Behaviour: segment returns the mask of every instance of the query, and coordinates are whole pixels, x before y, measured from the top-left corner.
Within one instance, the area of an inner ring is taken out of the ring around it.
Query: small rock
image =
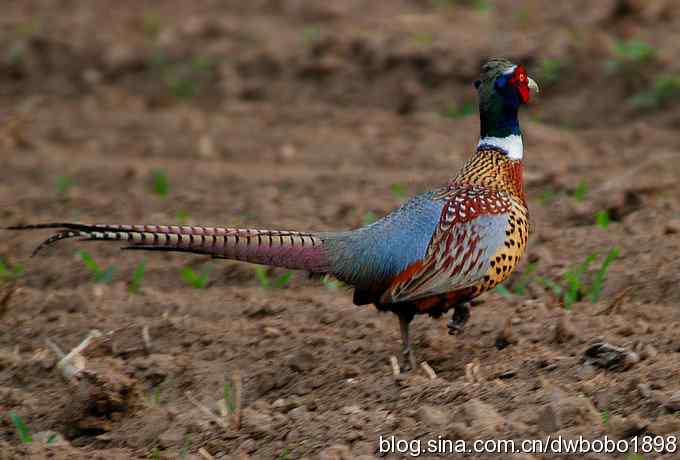
[[[517,337],[513,330],[512,326],[512,322],[510,318],[508,318],[505,323],[503,328],[499,332],[496,338],[495,343],[495,347],[500,350],[505,348],[510,345],[516,344],[518,341]]]
[[[658,354],[658,352],[654,346],[650,344],[647,344],[643,349],[640,354],[640,358],[644,360],[648,359],[652,359],[656,357]]]
[[[647,431],[656,435],[662,436],[672,434],[676,434],[680,433],[680,419],[675,415],[671,415],[669,414],[660,416],[654,421],[649,424],[647,428]]]
[[[663,404],[666,409],[673,411],[680,411],[680,391],[672,394],[668,400]]]
[[[615,436],[622,439],[637,435],[643,431],[647,426],[648,422],[641,420],[636,414],[628,417],[623,417],[618,415],[614,415],[609,418],[607,425],[608,431]]]
[[[641,383],[637,385],[637,389],[642,397],[647,398],[649,398],[653,396],[652,391],[649,385],[644,383]]]
[[[240,445],[239,450],[249,454],[254,452],[256,449],[256,443],[252,438],[248,438]]]
[[[49,444],[50,447],[65,447],[70,445],[70,443],[64,439],[64,438],[60,433],[52,431],[42,431],[37,433],[33,434],[33,442],[40,443]]]
[[[626,349],[602,342],[598,342],[589,347],[584,353],[584,358],[585,362],[604,368],[612,370],[625,370],[630,368],[640,360],[639,355]]]
[[[665,232],[667,234],[675,234],[680,233],[680,218],[675,218],[670,220],[666,223]]]
[[[553,338],[553,342],[561,344],[569,341],[577,336],[576,330],[571,321],[569,314],[565,313],[561,317],[556,325],[554,332]]]
[[[552,433],[556,431],[560,428],[560,423],[558,419],[558,415],[554,408],[552,404],[548,404],[540,412],[536,423],[542,432],[548,433]]]
[[[502,429],[505,424],[505,418],[499,414],[494,407],[477,399],[471,399],[462,406],[463,415],[469,426],[491,431],[496,432]]]
[[[311,353],[304,350],[300,350],[288,359],[288,363],[289,367],[294,370],[300,372],[306,372],[312,370],[316,365],[316,356]]]
[[[246,428],[249,428],[249,431],[257,433],[269,433],[272,429],[272,417],[269,415],[250,408],[245,408],[242,412],[243,423]]]
[[[301,405],[292,409],[288,412],[288,416],[294,420],[300,421],[308,417],[309,412],[306,406],[305,405]]]
[[[353,458],[351,450],[348,446],[344,445],[335,445],[321,451],[319,455],[319,460],[352,460]]]
[[[447,413],[443,410],[437,407],[429,405],[424,405],[420,407],[418,412],[419,418],[423,423],[432,428],[436,429],[445,427],[449,421],[449,417]]]

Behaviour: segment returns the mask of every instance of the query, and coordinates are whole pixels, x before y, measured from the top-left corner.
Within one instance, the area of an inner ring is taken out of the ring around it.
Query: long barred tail
[[[131,244],[122,249],[172,251],[178,251],[210,255],[216,258],[223,258],[322,273],[329,271],[328,261],[323,241],[319,236],[313,233],[286,231],[246,229],[215,227],[187,226],[95,224],[61,223],[46,223],[46,224],[11,226],[8,230],[49,229],[59,229],[56,233],[48,238],[33,251],[33,256],[46,247],[64,239],[79,237],[83,240],[103,240],[124,241]]]

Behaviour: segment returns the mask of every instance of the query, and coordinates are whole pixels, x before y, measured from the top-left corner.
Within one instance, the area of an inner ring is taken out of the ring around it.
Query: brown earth
[[[121,253],[114,244],[64,243],[31,260],[27,257],[42,235],[2,232],[0,255],[7,266],[24,266],[24,274],[0,284],[0,458],[109,459],[122,458],[201,458],[200,447],[216,458],[277,459],[287,448],[290,458],[375,459],[379,434],[408,439],[535,439],[551,436],[628,439],[637,435],[678,435],[680,431],[680,106],[674,104],[678,90],[644,110],[633,102],[664,75],[679,71],[680,9],[674,1],[543,2],[426,0],[317,2],[312,0],[91,2],[35,0],[5,3],[0,20],[0,137],[3,179],[0,183],[1,225],[60,220],[137,223],[188,223],[320,230],[359,227],[368,213],[383,214],[403,201],[399,188],[411,195],[447,181],[472,150],[479,126],[475,116],[466,116],[479,64],[489,55],[505,55],[526,64],[544,92],[523,114],[528,196],[535,228],[526,259],[536,266],[526,293],[509,297],[495,292],[482,297],[462,335],[447,336],[446,319],[419,318],[413,323],[416,348],[438,375],[432,381],[419,371],[395,382],[388,359],[400,348],[395,317],[353,305],[346,290],[296,273],[284,288],[262,288],[251,265],[215,262],[205,289],[190,288],[179,276],[180,267],[203,268],[206,258],[159,254]],[[592,278],[605,252],[619,248],[597,303],[584,298],[567,310],[534,276],[558,280],[594,252],[601,254],[586,276]],[[70,351],[94,328],[106,335],[86,352],[88,372],[78,384],[64,381],[46,339]],[[241,427],[226,425],[216,403],[237,374],[242,382]],[[649,61],[611,64],[618,41],[633,37],[651,44],[657,52]],[[112,283],[95,283],[75,252],[85,248],[102,267],[115,266]],[[589,454],[577,458],[680,458],[680,453]],[[34,443],[22,444],[7,413],[19,414],[34,434]],[[145,259],[147,269],[139,295],[127,292],[133,270]],[[597,341],[624,349],[587,361],[584,352]],[[152,192],[151,175],[164,170],[170,182],[167,197]],[[604,209],[612,218],[607,230],[595,225],[595,214]],[[536,455],[511,458],[576,458],[569,455]],[[209,416],[188,398],[187,392],[211,411]],[[505,458],[500,455],[476,454],[466,458]],[[572,196],[585,183],[585,199]],[[50,431],[61,435],[47,446]],[[286,272],[269,271],[272,281]]]

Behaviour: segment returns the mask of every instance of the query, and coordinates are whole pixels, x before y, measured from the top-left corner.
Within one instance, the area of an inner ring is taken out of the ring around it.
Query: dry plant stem
[[[97,330],[92,330],[83,341],[79,344],[67,354],[65,355],[58,345],[48,338],[45,341],[55,354],[60,357],[57,367],[61,370],[62,375],[68,382],[78,378],[85,369],[86,361],[82,354],[88,347],[94,339],[102,337],[102,333]]]
[[[393,377],[396,379],[398,379],[400,375],[400,369],[397,357],[393,355],[391,356],[390,357],[390,363],[392,371]]]
[[[237,369],[234,373],[233,379],[234,387],[234,402],[235,408],[233,416],[233,425],[234,429],[239,430],[241,426],[241,410],[243,398],[243,393],[242,378],[240,370]]]
[[[215,456],[214,458],[205,448],[201,447],[198,451],[198,452],[204,459],[209,460],[215,460]]]
[[[421,361],[421,366],[424,371],[430,379],[431,380],[433,380],[437,378],[437,376],[435,372],[429,364],[425,361],[423,361],[422,363]]]
[[[185,394],[191,403],[195,406],[200,410],[213,421],[221,427],[228,430],[228,425],[226,422],[216,415],[207,407],[201,403],[188,391],[186,391]]]
[[[152,345],[151,339],[149,331],[149,326],[145,325],[142,330],[142,337],[144,342],[145,348],[147,353],[151,353]]]

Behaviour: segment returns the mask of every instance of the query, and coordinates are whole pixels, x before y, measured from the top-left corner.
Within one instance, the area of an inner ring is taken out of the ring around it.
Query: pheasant
[[[526,248],[529,230],[529,218],[523,185],[523,146],[518,117],[519,108],[530,100],[530,90],[538,91],[538,86],[527,74],[524,68],[505,59],[495,58],[482,65],[480,80],[474,81],[479,97],[481,136],[475,152],[459,173],[445,185],[414,197],[386,216],[370,225],[350,231],[330,232],[305,232],[194,226],[55,223],[12,226],[11,230],[44,229],[59,230],[36,248],[33,256],[45,247],[64,239],[76,237],[86,240],[113,240],[129,243],[124,249],[180,251],[273,266],[304,270],[317,274],[330,274],[354,288],[353,302],[357,305],[373,304],[380,310],[393,312],[398,316],[402,341],[402,367],[416,369],[416,361],[409,334],[409,325],[416,314],[428,314],[436,318],[454,308],[449,327],[452,332],[461,329],[469,317],[468,302],[506,279],[517,265]]]

